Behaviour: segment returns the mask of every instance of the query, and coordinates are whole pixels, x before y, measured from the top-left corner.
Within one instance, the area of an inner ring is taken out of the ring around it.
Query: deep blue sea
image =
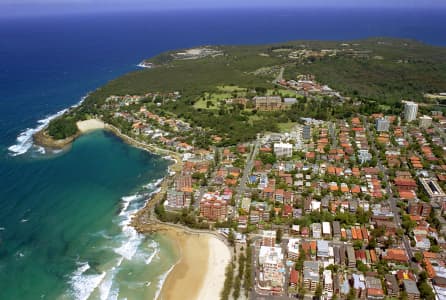
[[[154,298],[165,275],[177,258],[169,242],[160,236],[142,238],[126,225],[132,212],[142,205],[148,194],[156,189],[154,182],[165,174],[169,162],[150,154],[130,147],[108,133],[95,132],[78,139],[70,150],[60,153],[42,153],[41,149],[30,148],[33,129],[43,125],[48,117],[80,101],[82,96],[121,74],[136,69],[137,62],[166,50],[209,44],[251,44],[303,39],[345,40],[378,36],[414,38],[430,44],[446,46],[444,10],[403,9],[382,11],[375,9],[303,9],[145,12],[105,15],[76,15],[36,18],[0,19],[0,299],[116,299],[126,297],[130,299]]]

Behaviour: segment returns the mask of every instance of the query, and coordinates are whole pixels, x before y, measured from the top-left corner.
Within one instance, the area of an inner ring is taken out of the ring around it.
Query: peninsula
[[[36,142],[50,147],[65,146],[82,133],[95,129],[110,130],[132,144],[175,160],[159,190],[133,218],[132,225],[141,233],[163,232],[177,242],[182,257],[167,279],[161,295],[162,299],[177,299],[179,290],[183,297],[206,299],[232,299],[269,296],[292,297],[323,297],[327,299],[386,299],[404,297],[411,299],[433,299],[446,293],[446,219],[446,185],[445,134],[446,48],[436,47],[405,39],[373,38],[359,41],[301,41],[252,46],[207,46],[168,52],[141,62],[142,69],[122,76],[91,93],[82,104],[69,110],[36,135]],[[190,286],[189,295],[181,293]]]

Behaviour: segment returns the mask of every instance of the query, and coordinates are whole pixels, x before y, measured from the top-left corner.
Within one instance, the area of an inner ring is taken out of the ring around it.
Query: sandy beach
[[[181,258],[167,278],[163,286],[159,299],[165,300],[188,299],[220,299],[220,293],[223,287],[225,276],[225,267],[232,257],[229,248],[220,240],[210,234],[202,233],[199,234],[187,232],[181,229],[171,228],[162,232],[167,234],[172,240],[176,242],[180,252]]]
[[[227,266],[231,259],[231,253],[229,248],[220,240],[214,237],[209,236],[208,241],[209,250],[208,263],[208,269],[203,282],[202,286],[198,295],[197,299],[220,299],[220,292],[222,291],[224,283],[226,266]]]
[[[105,128],[105,124],[101,120],[95,119],[90,119],[88,120],[80,121],[76,123],[79,130],[83,133],[90,131],[99,129],[103,129]]]

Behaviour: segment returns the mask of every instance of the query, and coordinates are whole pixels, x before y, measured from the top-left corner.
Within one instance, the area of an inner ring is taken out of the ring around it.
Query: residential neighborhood
[[[265,297],[277,297],[333,299],[426,299],[434,295],[436,299],[446,299],[446,246],[445,195],[446,167],[444,159],[446,117],[435,111],[422,115],[418,114],[418,104],[410,101],[401,101],[404,107],[402,115],[356,115],[346,119],[327,121],[304,118],[285,131],[260,134],[255,141],[234,146],[201,148],[191,137],[202,131],[182,120],[149,112],[144,103],[144,98],[159,99],[159,105],[182,97],[175,92],[164,95],[156,93],[141,96],[110,97],[106,102],[107,108],[115,110],[114,117],[129,122],[134,135],[181,154],[182,171],[170,174],[172,179],[161,206],[156,210],[161,221],[178,222],[193,228],[215,229],[234,246],[234,251],[251,250],[249,263],[245,258],[246,272],[253,272],[249,276],[245,274],[245,295],[254,299]],[[257,96],[243,101],[260,110],[271,111],[287,108],[281,96]],[[301,81],[282,83],[293,89],[333,94],[329,88],[317,86],[312,77],[303,77]],[[126,106],[141,106],[136,112],[126,111]],[[234,99],[226,103],[239,106],[241,99]]]

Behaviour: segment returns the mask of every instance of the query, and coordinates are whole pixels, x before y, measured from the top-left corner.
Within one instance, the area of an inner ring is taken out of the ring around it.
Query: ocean
[[[128,224],[129,218],[157,188],[157,183],[166,173],[169,162],[162,158],[129,146],[107,132],[97,131],[81,137],[66,151],[55,153],[32,145],[31,134],[59,112],[77,103],[89,92],[116,77],[134,69],[141,60],[167,50],[210,44],[254,44],[303,39],[345,40],[378,36],[414,38],[431,44],[446,46],[444,10],[392,9],[384,11],[373,9],[303,9],[145,12],[114,14],[51,16],[43,18],[29,17],[0,19],[0,299],[154,299],[164,279],[178,257],[172,243],[161,235],[149,236],[138,235]]]

